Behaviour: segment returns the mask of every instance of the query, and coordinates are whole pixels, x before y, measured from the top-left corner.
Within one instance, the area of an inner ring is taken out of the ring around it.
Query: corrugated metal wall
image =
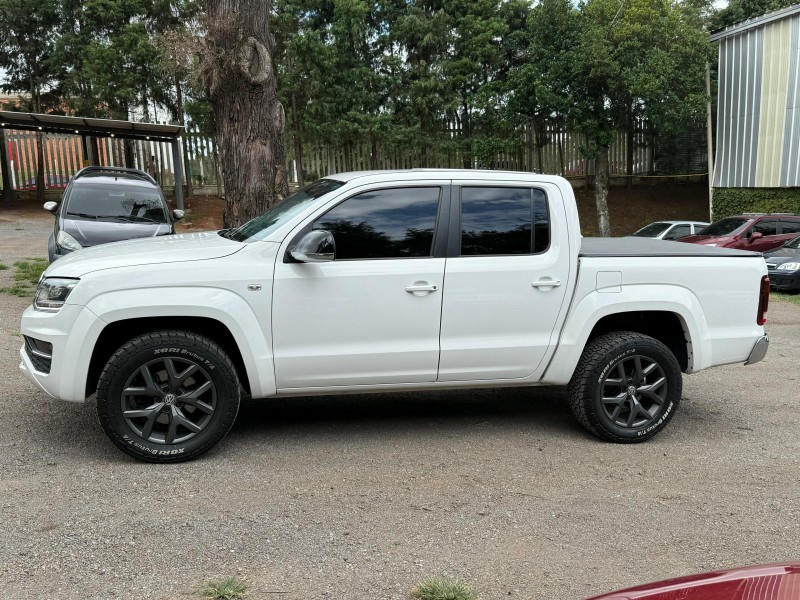
[[[715,187],[787,187],[800,186],[800,13],[719,39],[719,74],[716,158],[713,183]]]

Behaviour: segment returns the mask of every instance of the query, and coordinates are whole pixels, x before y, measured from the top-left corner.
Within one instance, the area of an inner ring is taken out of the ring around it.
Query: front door
[[[463,381],[525,378],[544,368],[543,358],[554,341],[556,321],[563,306],[571,269],[566,226],[567,216],[558,188],[551,185],[519,187],[485,185],[454,187],[453,216],[445,277],[442,321],[439,381]]]
[[[414,182],[415,185],[363,191],[343,201],[313,222],[312,228],[332,232],[336,245],[335,261],[320,263],[292,263],[278,257],[274,279],[273,310],[273,346],[277,388],[285,389],[433,382],[436,378],[439,355],[439,337],[445,258],[434,256],[437,219],[445,196],[449,201],[449,182]]]

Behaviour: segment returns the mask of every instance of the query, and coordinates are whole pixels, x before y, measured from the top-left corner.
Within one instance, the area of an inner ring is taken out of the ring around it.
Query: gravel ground
[[[563,389],[492,390],[247,402],[231,434],[203,459],[187,464],[159,466],[136,463],[107,442],[97,423],[94,400],[75,405],[56,401],[35,390],[18,372],[19,316],[30,300],[0,294],[0,368],[3,400],[0,407],[0,581],[3,599],[195,599],[197,585],[211,575],[239,574],[252,582],[251,598],[314,599],[318,598],[401,599],[423,577],[440,573],[470,580],[484,600],[501,598],[574,599],[641,582],[729,566],[800,558],[800,421],[799,410],[800,306],[774,302],[769,314],[772,348],[765,362],[749,367],[720,367],[686,378],[683,404],[668,429],[650,443],[626,447],[602,443],[584,433],[570,417]],[[0,263],[43,254],[50,219],[21,220],[6,210],[0,216]],[[8,285],[10,271],[1,271],[0,286]]]

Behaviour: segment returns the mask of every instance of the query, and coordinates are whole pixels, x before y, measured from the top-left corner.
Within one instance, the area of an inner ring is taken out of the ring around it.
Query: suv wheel
[[[623,443],[641,442],[651,438],[664,428],[673,417],[678,407],[682,391],[682,375],[675,356],[663,343],[651,337],[633,332],[613,332],[598,337],[587,345],[569,384],[570,407],[577,420],[592,433],[608,441]]]
[[[159,331],[142,335],[127,342],[112,355],[100,376],[97,393],[97,409],[101,425],[111,440],[123,451],[140,460],[151,462],[178,462],[196,458],[209,450],[226,435],[234,423],[240,403],[239,383],[235,369],[226,353],[213,341],[194,333],[181,331]]]

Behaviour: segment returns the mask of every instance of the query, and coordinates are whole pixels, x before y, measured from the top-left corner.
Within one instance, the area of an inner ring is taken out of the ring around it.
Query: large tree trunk
[[[186,188],[186,198],[193,196],[193,184],[192,177],[193,175],[191,165],[189,149],[187,144],[188,132],[184,128],[184,134],[181,139],[182,147],[182,153],[184,164],[184,180]],[[179,124],[185,128],[186,124],[183,107],[182,85],[178,76],[176,74],[175,78],[177,109]],[[176,164],[175,168],[180,168]]]
[[[634,141],[635,143],[634,132],[635,122],[632,111],[629,111],[626,133],[626,172],[627,178],[626,186],[627,190],[632,190],[633,177],[634,173],[633,167],[634,157]]]
[[[297,109],[297,103],[295,93],[291,95],[292,108],[292,115],[294,123],[294,133],[295,163],[297,174],[297,181],[299,188],[305,187],[303,171],[303,158],[302,135],[302,121]]]
[[[608,205],[609,156],[608,158],[609,148],[607,145],[599,145],[595,167],[595,199],[598,217],[598,221],[600,236],[608,238],[611,234]]]
[[[278,100],[272,58],[274,40],[269,33],[268,25],[272,0],[206,0],[207,28],[203,65],[206,87],[213,107],[226,197],[224,216],[224,227],[236,227],[281,201],[288,193],[287,169],[284,142],[285,117],[283,108]]]

